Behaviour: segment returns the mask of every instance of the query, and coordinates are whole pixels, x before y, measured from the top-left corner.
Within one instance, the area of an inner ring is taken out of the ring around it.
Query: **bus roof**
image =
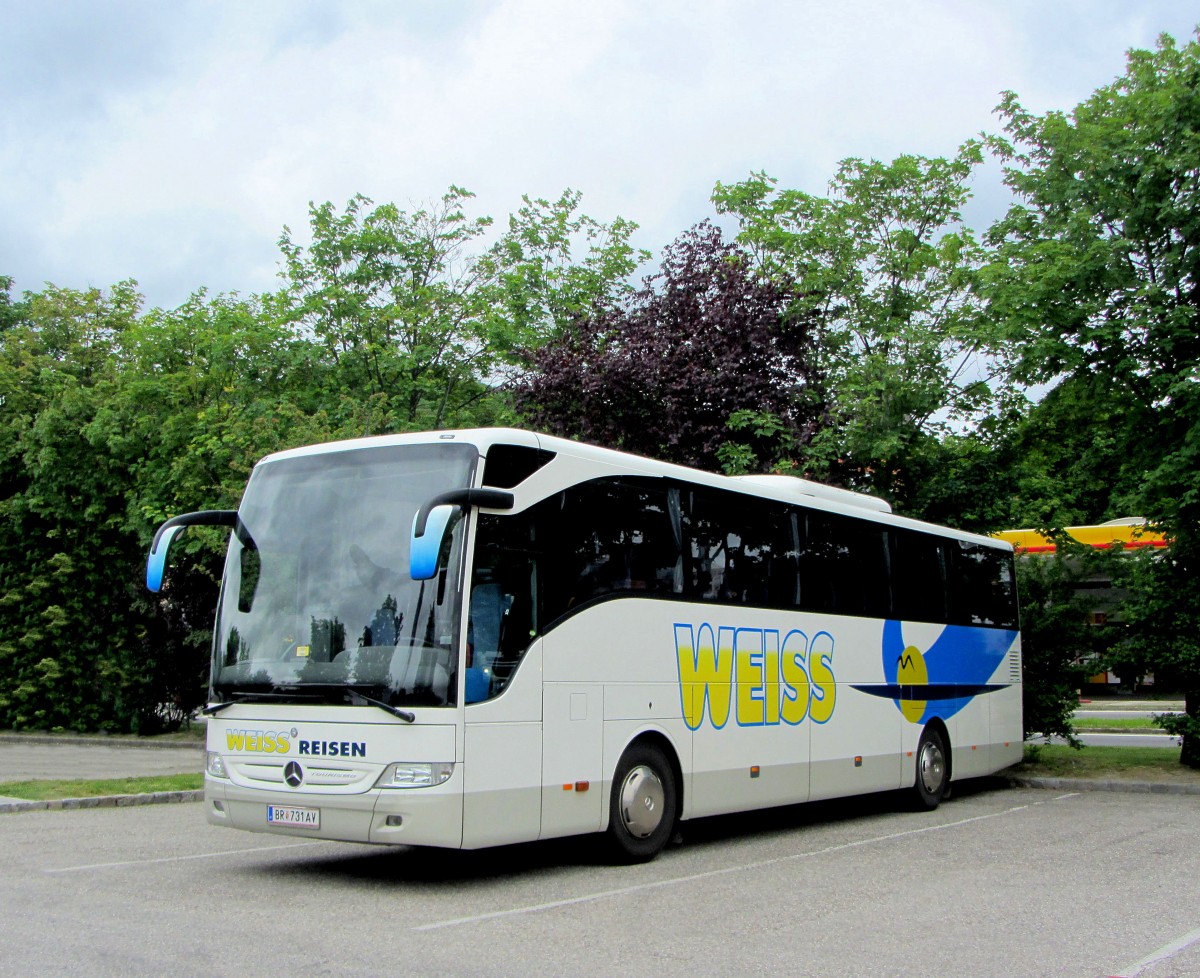
[[[789,475],[728,476],[564,438],[512,428],[476,428],[376,436],[307,446],[275,453],[263,459],[263,463],[280,459],[395,445],[411,445],[458,441],[474,444],[485,457],[493,445],[513,445],[546,450],[562,456],[592,463],[615,474],[643,475],[670,478],[868,519],[894,526],[903,526],[952,538],[1007,549],[1012,543],[998,536],[991,537],[894,515],[886,500]]]

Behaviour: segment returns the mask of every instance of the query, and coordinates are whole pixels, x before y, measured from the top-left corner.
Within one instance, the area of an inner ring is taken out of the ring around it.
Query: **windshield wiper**
[[[383,710],[391,715],[410,723],[415,722],[416,716],[411,712],[394,707],[384,702],[365,695],[353,689],[346,689],[345,694],[345,700],[353,705],[371,705]]]
[[[301,700],[309,701],[323,699],[318,695],[301,693],[289,690],[285,687],[278,687],[272,691],[236,691],[230,694],[230,699],[203,707],[201,713],[206,716],[212,716],[227,708],[240,703],[255,702],[259,703],[272,702],[293,702]]]
[[[326,694],[300,692],[298,687],[277,687],[271,691],[238,691],[231,693],[229,700],[204,707],[201,712],[209,717],[237,703],[250,702],[266,702],[329,701],[329,694],[343,692],[343,701],[355,705],[370,705],[383,710],[389,714],[410,723],[415,722],[416,716],[412,712],[395,707],[350,688],[329,687]]]

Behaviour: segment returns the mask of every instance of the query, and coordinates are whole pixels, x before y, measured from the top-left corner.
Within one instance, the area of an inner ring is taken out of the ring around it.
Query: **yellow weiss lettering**
[[[716,729],[724,727],[734,706],[738,725],[800,724],[807,718],[816,723],[826,723],[832,716],[836,700],[836,685],[833,670],[834,637],[824,630],[810,637],[797,629],[788,632],[781,641],[779,630],[723,627],[715,630],[707,623],[696,626],[676,623],[674,627],[684,720],[691,730],[698,729],[704,720],[706,703],[710,721]]]
[[[227,750],[262,753],[286,753],[290,751],[291,743],[288,733],[280,731],[276,732],[270,732],[246,730],[226,730]]]

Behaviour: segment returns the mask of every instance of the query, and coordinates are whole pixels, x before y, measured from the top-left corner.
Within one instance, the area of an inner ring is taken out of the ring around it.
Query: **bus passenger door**
[[[546,838],[595,832],[600,829],[603,789],[602,751],[603,687],[599,684],[545,682],[543,689],[542,821],[540,838]]]
[[[540,643],[535,643],[501,695],[481,702],[466,704],[465,712],[463,832],[464,849],[536,840],[541,824],[541,766],[542,748]]]
[[[498,531],[484,538],[496,546],[481,546],[468,604],[467,653],[464,672],[465,744],[464,848],[535,840],[541,827],[542,691],[541,640],[531,641],[534,608],[532,567],[525,555],[501,549]],[[510,531],[516,524],[500,524]]]

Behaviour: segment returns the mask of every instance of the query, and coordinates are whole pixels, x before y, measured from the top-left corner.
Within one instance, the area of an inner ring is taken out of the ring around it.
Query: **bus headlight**
[[[211,776],[217,778],[227,779],[228,777],[221,755],[217,752],[209,751],[206,754],[206,761],[205,768],[207,773]]]
[[[439,785],[448,780],[453,772],[454,764],[442,762],[395,762],[386,767],[375,784],[377,788],[414,788]]]

